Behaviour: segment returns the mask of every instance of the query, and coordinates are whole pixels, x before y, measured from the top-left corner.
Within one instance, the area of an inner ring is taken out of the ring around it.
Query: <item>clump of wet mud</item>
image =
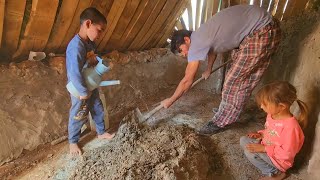
[[[207,149],[200,142],[200,137],[194,134],[192,130],[185,126],[171,126],[167,124],[163,124],[156,127],[149,127],[138,123],[135,113],[133,111],[124,118],[115,138],[106,145],[102,147],[95,149],[85,153],[82,161],[79,163],[71,177],[73,179],[206,179],[210,172],[209,155]]]

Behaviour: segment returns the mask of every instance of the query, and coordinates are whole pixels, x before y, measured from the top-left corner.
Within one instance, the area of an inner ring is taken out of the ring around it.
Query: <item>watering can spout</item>
[[[99,86],[107,86],[116,85],[120,84],[120,81],[118,80],[112,80],[110,81],[104,81],[100,82]]]

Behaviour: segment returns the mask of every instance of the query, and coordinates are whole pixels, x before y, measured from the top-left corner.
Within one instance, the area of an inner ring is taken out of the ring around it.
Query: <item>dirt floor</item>
[[[264,120],[264,114],[257,108],[253,102],[249,103],[247,108],[240,121],[225,131],[210,137],[199,136],[193,132],[213,116],[212,107],[217,107],[220,100],[220,96],[199,90],[192,90],[174,104],[170,109],[162,110],[145,123],[141,124],[133,111],[127,113],[128,115],[120,121],[116,122],[120,125],[115,138],[110,141],[104,141],[96,139],[94,135],[89,133],[82,137],[81,141],[85,152],[82,157],[76,158],[69,156],[67,143],[64,142],[48,149],[55,149],[44,152],[37,152],[45,156],[40,162],[36,162],[21,174],[18,173],[8,178],[21,179],[137,179],[239,179],[257,179],[261,174],[248,162],[239,146],[239,138],[249,132],[263,128]],[[300,168],[299,171],[292,171],[289,179],[303,179],[305,171]],[[159,99],[166,97],[174,90],[172,89],[159,95]],[[147,104],[151,106],[151,102],[147,101]]]

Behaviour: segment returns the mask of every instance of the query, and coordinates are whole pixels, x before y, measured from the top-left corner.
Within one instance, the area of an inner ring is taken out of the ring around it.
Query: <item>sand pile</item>
[[[123,119],[123,123],[120,127],[116,136],[108,145],[85,153],[82,161],[78,165],[70,179],[177,179],[207,179],[209,171],[209,155],[207,150],[200,142],[200,137],[194,134],[194,131],[184,126],[172,126],[165,124],[153,128],[144,126],[138,123],[135,114],[132,112]]]

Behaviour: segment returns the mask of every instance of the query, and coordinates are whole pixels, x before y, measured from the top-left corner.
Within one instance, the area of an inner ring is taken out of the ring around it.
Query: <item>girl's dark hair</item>
[[[278,81],[270,83],[264,86],[259,90],[255,96],[256,100],[259,105],[264,104],[268,102],[275,104],[277,104],[281,103],[285,104],[289,107],[294,103],[292,102],[297,101],[298,104],[300,109],[300,114],[297,119],[302,128],[306,127],[308,110],[307,105],[302,101],[297,99],[297,95],[296,94],[297,92],[295,87],[288,82],[284,81]]]
[[[107,24],[107,21],[104,15],[99,11],[95,8],[94,7],[90,7],[83,10],[83,11],[80,15],[80,23],[81,25],[84,21],[88,20],[92,20],[90,21],[94,24],[104,23],[102,24]]]
[[[176,54],[178,51],[179,53],[179,47],[180,45],[185,44],[184,37],[189,37],[190,39],[192,32],[193,31],[184,30],[184,29],[182,30],[174,31],[172,36],[171,39],[171,51]]]

